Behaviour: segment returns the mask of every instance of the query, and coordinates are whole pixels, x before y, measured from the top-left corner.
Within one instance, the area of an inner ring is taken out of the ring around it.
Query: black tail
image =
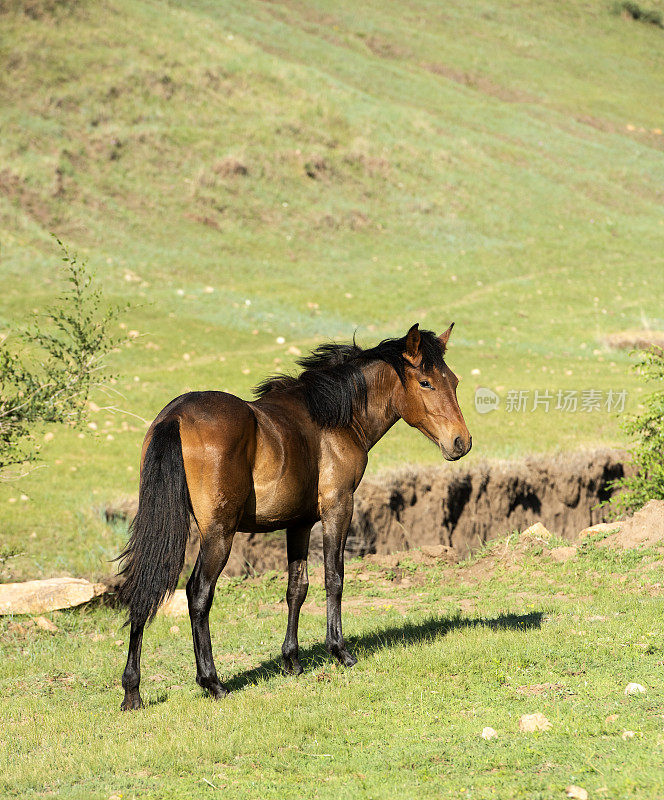
[[[138,511],[130,527],[130,541],[120,557],[123,563],[120,572],[126,578],[119,591],[119,599],[129,607],[129,620],[141,626],[152,620],[164,598],[175,590],[184,563],[185,551],[189,533],[189,509],[190,503],[186,481],[178,419],[157,423],[145,455],[141,474]]]

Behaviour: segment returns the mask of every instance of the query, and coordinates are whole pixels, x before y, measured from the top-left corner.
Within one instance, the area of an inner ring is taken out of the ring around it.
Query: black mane
[[[255,395],[261,398],[273,391],[292,389],[300,390],[312,419],[323,428],[347,427],[351,424],[354,409],[358,407],[366,408],[367,398],[367,388],[362,366],[377,360],[383,361],[394,368],[401,382],[405,383],[405,366],[403,356],[406,345],[406,336],[400,338],[386,339],[371,349],[362,349],[354,340],[352,344],[325,343],[319,346],[308,355],[298,359],[297,364],[304,369],[299,376],[270,376],[254,388]],[[443,367],[444,346],[432,331],[420,330],[423,371]]]

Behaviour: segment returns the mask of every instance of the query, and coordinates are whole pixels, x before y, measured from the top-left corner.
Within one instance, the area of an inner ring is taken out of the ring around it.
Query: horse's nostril
[[[454,441],[454,447],[457,452],[461,452],[464,448],[464,444],[463,440],[461,436],[457,436]]]

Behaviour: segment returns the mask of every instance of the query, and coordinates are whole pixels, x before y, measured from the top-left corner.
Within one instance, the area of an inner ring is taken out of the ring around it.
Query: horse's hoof
[[[357,658],[348,651],[344,650],[339,657],[340,662],[346,667],[350,667],[354,666],[357,662]]]
[[[139,694],[138,693],[130,695],[126,695],[121,705],[121,710],[126,711],[131,711],[138,710],[144,708],[143,702]]]
[[[303,673],[303,669],[301,665],[297,659],[293,658],[284,659],[283,670],[283,674],[287,676],[298,676]]]
[[[226,697],[229,692],[219,681],[207,681],[204,679],[199,679],[197,676],[196,681],[203,689],[207,691],[210,697],[215,700],[220,700]]]
[[[357,659],[348,651],[344,645],[328,644],[327,649],[329,653],[336,657],[339,662],[344,666],[351,667],[357,663]]]

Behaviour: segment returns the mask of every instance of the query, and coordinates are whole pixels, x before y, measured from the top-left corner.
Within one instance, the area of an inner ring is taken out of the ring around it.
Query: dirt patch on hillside
[[[437,62],[426,62],[421,65],[427,71],[502,101],[512,103],[539,103],[539,98],[531,93],[518,89],[498,84],[485,75],[463,71],[448,64]]]
[[[433,557],[455,561],[465,557],[489,540],[529,526],[540,520],[552,533],[571,540],[583,529],[603,520],[603,512],[597,505],[611,496],[610,482],[624,475],[623,454],[608,449],[589,452],[506,462],[489,462],[467,468],[423,468],[364,479],[355,495],[355,508],[346,548],[347,558],[368,556],[383,557],[396,552],[421,550],[418,558],[428,558],[427,548],[434,549]],[[272,534],[237,534],[225,573],[229,576],[250,575],[272,570],[282,571],[286,563],[285,535],[279,532]],[[105,511],[108,520],[131,519],[136,509],[136,499],[126,499],[108,506]],[[313,566],[322,562],[322,528],[319,522],[312,531],[310,557]],[[186,564],[192,565],[197,553],[198,533],[194,524]]]
[[[580,530],[603,520],[603,510],[597,505],[610,498],[613,491],[609,484],[626,473],[622,454],[616,451],[599,450],[551,457],[534,457],[519,461],[489,462],[465,469],[433,468],[365,479],[356,494],[355,511],[347,549],[352,555],[379,554],[413,549],[428,545],[442,545],[450,549],[457,558],[463,558],[489,540],[516,530],[522,530],[539,521],[557,536],[572,540]]]
[[[51,225],[53,218],[49,206],[40,193],[29,187],[27,183],[9,169],[5,169],[0,172],[0,193],[4,196],[13,204],[18,207],[26,214],[37,222],[43,225]]]
[[[613,333],[605,337],[605,342],[607,346],[613,349],[626,349],[630,350],[635,349],[646,350],[652,347],[664,348],[664,331],[652,330],[630,330]]]
[[[618,528],[617,532],[608,536],[600,542],[600,546],[607,546],[619,549],[631,549],[639,547],[661,547],[664,543],[664,500],[651,500],[639,511],[625,521],[612,523],[613,527]]]

